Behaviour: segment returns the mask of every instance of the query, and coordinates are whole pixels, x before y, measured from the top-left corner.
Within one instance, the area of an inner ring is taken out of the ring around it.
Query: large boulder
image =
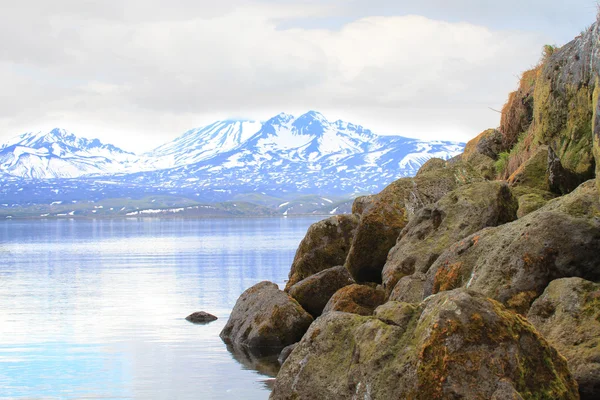
[[[569,371],[565,360],[537,332],[533,326],[520,316],[507,310],[499,303],[467,290],[458,290],[433,296],[420,305],[392,304],[377,310],[381,318],[333,312],[318,318],[286,361],[277,376],[271,399],[416,399],[500,399],[515,398],[548,400],[563,399],[578,399],[577,386]]]
[[[521,218],[530,213],[539,209],[545,205],[551,200],[557,196],[551,192],[528,187],[521,186],[519,187],[512,187],[511,191],[518,201],[517,217]]]
[[[553,200],[540,209],[516,221],[497,227],[484,229],[452,245],[436,260],[427,273],[427,281],[424,286],[424,297],[437,292],[462,287],[473,289],[499,301],[519,312],[526,313],[532,301],[542,293],[550,281],[560,278],[577,276],[594,281],[600,279],[600,218],[600,205],[594,182],[588,181],[570,194]]]
[[[359,222],[359,216],[353,214],[351,215],[342,215],[334,216],[311,225],[299,246],[292,264],[285,290],[287,291],[294,285],[304,279],[316,273],[332,267],[344,264]]]
[[[323,309],[323,313],[327,313],[333,311],[352,313],[360,315],[372,315],[374,310],[385,301],[385,295],[382,289],[364,285],[352,284],[337,291],[331,298]]]
[[[350,249],[345,265],[357,282],[381,282],[381,273],[389,251],[395,244],[398,236],[409,220],[423,206],[434,203],[447,193],[459,186],[483,179],[471,166],[459,161],[445,162],[442,168],[432,169],[413,178],[403,178],[395,181],[374,197],[369,207],[364,210]]]
[[[578,382],[581,398],[585,400],[600,399],[600,285],[580,278],[566,278],[556,280],[550,283],[544,292],[532,305],[527,318],[548,341],[566,358],[571,372]]]
[[[263,281],[246,290],[237,301],[227,323],[221,332],[220,337],[227,343],[240,347],[240,346],[266,353],[279,351],[286,346],[298,342],[313,321],[312,316],[308,313],[292,298],[286,293],[280,290],[276,284],[267,281]]]
[[[486,227],[500,225],[515,220],[517,216],[517,202],[506,184],[499,182],[480,182],[463,186],[447,194],[434,204],[423,208],[415,215],[402,231],[395,246],[390,250],[382,273],[383,285],[389,295],[399,279],[417,272],[425,273],[442,252],[451,244]]]
[[[355,199],[352,205],[352,212],[353,214],[362,215],[364,212],[373,202],[374,195],[368,195],[364,196],[360,196]]]
[[[332,267],[309,277],[297,283],[290,288],[288,292],[303,308],[315,317],[319,316],[330,299],[338,290],[346,286],[353,284],[354,282],[347,269],[343,266]]]

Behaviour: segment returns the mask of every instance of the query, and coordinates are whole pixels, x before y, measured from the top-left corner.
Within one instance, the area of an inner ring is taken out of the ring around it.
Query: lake
[[[60,220],[8,221],[0,223],[0,398],[189,399],[267,399],[269,394],[269,378],[278,370],[276,365],[229,352],[218,336],[239,296],[245,289],[262,280],[269,280],[283,286],[297,247],[310,224],[325,217],[295,217],[297,218],[195,219]],[[188,314],[202,310],[217,315],[220,319],[207,325],[194,325],[184,319]]]

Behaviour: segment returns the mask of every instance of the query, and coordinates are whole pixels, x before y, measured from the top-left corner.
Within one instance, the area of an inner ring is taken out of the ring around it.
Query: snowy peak
[[[133,153],[127,152],[111,144],[105,144],[97,139],[89,139],[77,136],[63,129],[55,128],[48,132],[26,133],[12,139],[0,148],[0,170],[15,176],[38,179],[69,178],[93,174],[103,174],[122,171],[127,169],[123,166],[136,157]]]

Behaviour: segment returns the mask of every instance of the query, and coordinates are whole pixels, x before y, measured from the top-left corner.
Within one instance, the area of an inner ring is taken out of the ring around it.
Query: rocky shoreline
[[[448,161],[433,159],[426,163],[415,177],[397,180],[376,195],[355,199],[351,215],[334,216],[311,226],[299,247],[284,290],[264,281],[243,292],[220,336],[230,345],[243,347],[246,351],[278,355],[286,345],[285,359],[274,384],[271,399],[580,399],[600,399],[600,134],[600,26],[598,22],[559,50],[548,46],[539,66],[524,73],[518,90],[509,95],[499,128],[487,130],[469,142],[463,154]]]

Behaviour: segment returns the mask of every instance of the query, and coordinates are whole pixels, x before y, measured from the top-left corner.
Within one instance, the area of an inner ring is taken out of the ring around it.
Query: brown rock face
[[[271,399],[393,399],[508,399],[513,398],[553,400],[558,399],[578,399],[577,386],[568,369],[566,362],[537,332],[533,326],[520,316],[505,309],[502,305],[479,294],[461,289],[436,295],[419,305],[389,304],[377,310],[381,318],[334,312],[326,314],[316,320],[285,363],[277,376]]]
[[[297,342],[307,330],[313,319],[298,303],[287,294],[279,289],[276,284],[264,281],[255,285],[244,292],[237,301],[229,319],[220,336],[225,342],[252,349],[263,350],[267,353],[270,349],[277,351],[288,345]]]
[[[383,290],[362,285],[352,284],[341,289],[333,295],[323,310],[323,314],[334,311],[338,311],[363,315],[372,315],[374,310],[385,301],[385,295]]]
[[[323,270],[336,266],[344,264],[359,222],[359,217],[356,215],[338,215],[319,222],[312,225],[308,230],[307,234],[301,242],[294,258],[289,275],[289,280],[285,289],[287,291],[295,284],[308,277]]]
[[[360,196],[355,199],[352,206],[352,212],[353,214],[362,215],[367,208],[372,204],[374,198],[373,194],[368,196]]]
[[[425,273],[442,252],[454,242],[486,227],[500,225],[516,219],[517,203],[510,190],[505,184],[498,182],[480,182],[461,187],[447,194],[434,204],[423,208],[414,216],[401,233],[395,246],[390,250],[382,274],[384,287],[389,295],[399,279],[417,272]]]
[[[353,284],[354,282],[347,269],[343,266],[337,266],[320,272],[305,279],[292,286],[289,290],[289,294],[307,311],[315,317],[319,316],[330,299],[338,290],[346,286]]]
[[[551,280],[560,278],[577,276],[594,281],[600,279],[600,218],[600,205],[593,181],[588,181],[570,194],[551,201],[544,207],[516,221],[494,228],[486,228],[452,245],[436,260],[427,273],[427,281],[424,287],[424,296],[446,290],[462,287],[466,287],[498,300],[518,312],[526,313],[532,301],[540,295]]]
[[[388,252],[395,244],[398,236],[407,223],[409,218],[421,208],[438,200],[444,195],[459,186],[476,181],[480,181],[484,179],[468,165],[458,161],[453,163],[445,162],[444,168],[432,170],[412,178],[405,178],[395,181],[374,197],[372,203],[363,213],[346,260],[345,265],[357,282],[381,282],[381,272],[386,261]]]
[[[569,368],[579,385],[579,389],[582,400],[600,399],[600,284],[595,283],[578,278],[565,278],[552,281],[541,296],[533,303],[527,318],[536,328],[567,360]]]

